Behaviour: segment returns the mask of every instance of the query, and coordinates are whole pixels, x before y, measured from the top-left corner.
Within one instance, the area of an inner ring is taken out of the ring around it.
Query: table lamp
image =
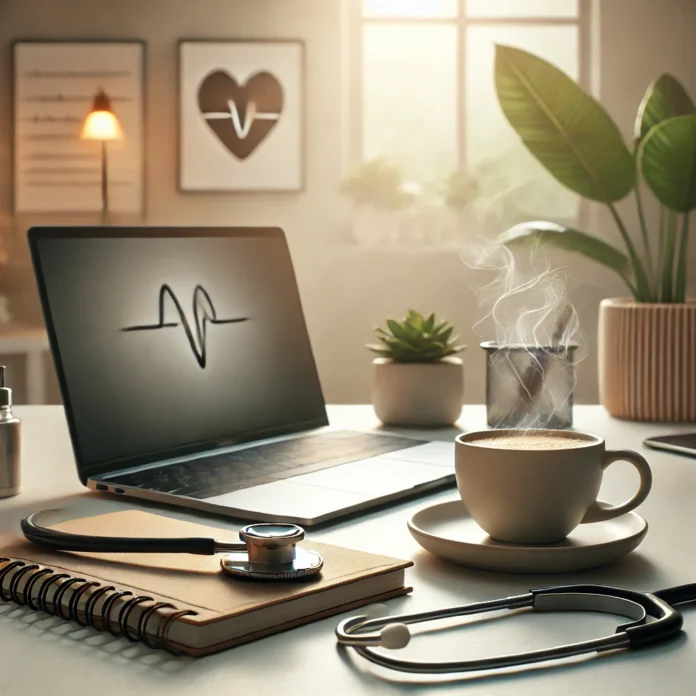
[[[82,139],[101,141],[101,185],[102,207],[102,225],[106,222],[108,210],[107,146],[107,141],[121,139],[123,138],[123,133],[118,120],[112,109],[110,99],[104,91],[100,90],[94,98],[92,109],[85,119],[81,134]]]

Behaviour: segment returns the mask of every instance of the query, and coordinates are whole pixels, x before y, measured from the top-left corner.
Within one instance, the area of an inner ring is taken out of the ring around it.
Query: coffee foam
[[[519,435],[504,435],[494,436],[468,441],[468,444],[498,449],[515,450],[560,450],[583,447],[593,443],[582,438],[545,435],[541,435],[520,433]]]

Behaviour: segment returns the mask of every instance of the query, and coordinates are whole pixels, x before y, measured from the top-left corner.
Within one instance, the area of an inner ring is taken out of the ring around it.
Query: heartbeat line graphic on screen
[[[121,329],[125,332],[158,330],[182,325],[192,351],[200,367],[205,369],[207,362],[207,347],[206,342],[207,324],[227,324],[238,323],[247,321],[249,317],[219,319],[211,298],[208,292],[200,285],[196,285],[193,295],[193,317],[195,333],[186,317],[185,313],[179,300],[169,285],[162,284],[159,291],[159,318],[157,323],[153,324],[131,326]],[[165,303],[167,296],[171,299],[180,318],[180,322],[165,322]]]

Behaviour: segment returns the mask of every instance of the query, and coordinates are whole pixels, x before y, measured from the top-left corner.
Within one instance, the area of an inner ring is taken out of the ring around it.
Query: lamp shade
[[[110,140],[115,140],[123,138],[123,133],[118,120],[113,112],[108,96],[101,90],[95,97],[92,109],[85,119],[81,134],[81,139],[99,140],[103,141]]]

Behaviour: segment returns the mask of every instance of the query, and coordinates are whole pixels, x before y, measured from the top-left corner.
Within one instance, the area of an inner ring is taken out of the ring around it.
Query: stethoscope
[[[260,523],[247,525],[238,531],[241,542],[224,541],[206,537],[158,538],[108,537],[67,533],[40,524],[36,518],[58,512],[57,510],[41,510],[31,514],[21,521],[21,530],[29,541],[56,550],[79,552],[108,553],[178,553],[202,555],[225,553],[220,562],[222,570],[229,575],[246,579],[281,581],[301,579],[319,573],[323,566],[323,559],[318,553],[299,547],[298,543],[304,539],[304,530],[295,524],[277,523]]]
[[[696,583],[648,593],[606,586],[584,584],[548,587],[509,597],[425,612],[392,616],[376,616],[371,611],[343,620],[335,630],[339,644],[356,649],[357,653],[377,665],[404,672],[431,674],[493,670],[593,653],[638,648],[662,641],[680,632],[683,625],[683,615],[674,606],[696,601]],[[429,662],[400,659],[377,649],[397,650],[406,647],[412,638],[409,625],[506,609],[511,610],[528,609],[541,612],[578,611],[607,613],[628,618],[630,622],[621,624],[612,635],[545,649],[472,660]],[[43,510],[31,514],[21,522],[22,533],[31,542],[57,550],[102,553],[184,553],[202,555],[226,554],[221,560],[222,571],[236,577],[263,580],[292,580],[314,575],[321,570],[324,561],[319,554],[296,546],[304,537],[304,529],[293,524],[256,523],[245,526],[238,532],[242,543],[222,541],[207,537],[193,538],[107,537],[66,533],[40,524],[36,517],[59,511]]]
[[[662,641],[680,632],[683,624],[683,615],[674,606],[696,601],[696,583],[648,593],[598,585],[569,585],[536,589],[521,595],[420,613],[375,617],[371,611],[342,621],[335,630],[339,644],[354,648],[359,655],[380,666],[403,672],[433,674],[493,670],[598,652],[632,649]],[[606,613],[626,617],[630,622],[619,625],[614,634],[599,638],[550,648],[472,660],[429,662],[400,659],[377,649],[379,647],[393,650],[405,647],[411,639],[410,625],[448,618],[502,610],[526,609],[542,612],[565,611],[582,611]]]

